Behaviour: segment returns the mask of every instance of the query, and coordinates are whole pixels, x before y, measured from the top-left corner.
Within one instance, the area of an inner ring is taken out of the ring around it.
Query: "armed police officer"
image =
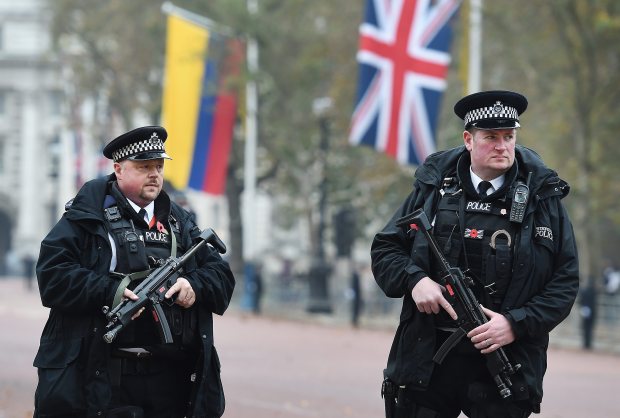
[[[36,270],[43,305],[51,309],[34,363],[38,370],[39,380],[35,395],[35,417],[218,417],[223,414],[224,404],[217,353],[213,344],[212,313],[223,314],[231,299],[235,281],[228,265],[213,248],[204,245],[185,266],[183,272],[166,294],[171,304],[164,303],[164,312],[171,329],[174,343],[162,344],[152,316],[145,314],[136,316],[111,345],[103,341],[107,321],[102,311],[102,306],[115,306],[124,298],[137,299],[131,289],[167,258],[179,256],[189,249],[200,232],[191,215],[171,200],[162,189],[165,154],[166,129],[158,126],[147,126],[132,130],[111,141],[104,149],[103,154],[114,161],[114,173],[104,178],[89,181],[82,187],[62,217],[42,242]]]
[[[413,190],[385,227],[375,236],[371,251],[373,272],[377,282],[387,296],[403,299],[400,323],[389,355],[382,392],[386,401],[386,414],[390,417],[458,417],[461,411],[473,418],[524,417],[540,411],[549,332],[569,314],[578,290],[578,264],[574,234],[566,211],[561,201],[569,192],[569,186],[530,149],[516,144],[520,116],[529,104],[523,95],[508,91],[485,91],[466,96],[456,103],[453,110],[464,121],[463,146],[432,154],[416,172]],[[440,265],[430,252],[427,241],[422,233],[397,226],[396,221],[421,208],[432,223],[432,234],[449,264],[460,268],[473,282],[471,288],[489,321],[470,330],[465,337],[453,345],[441,364],[433,360],[435,353],[457,328],[458,315],[445,292],[452,289],[443,286]],[[511,378],[510,396],[500,396],[485,363],[487,355],[501,348],[518,369]]]

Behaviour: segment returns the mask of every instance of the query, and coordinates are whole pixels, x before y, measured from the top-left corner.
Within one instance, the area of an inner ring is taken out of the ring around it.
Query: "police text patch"
[[[146,231],[144,235],[146,243],[161,243],[166,244],[170,243],[170,238],[168,234],[160,232],[152,231]]]
[[[492,204],[487,202],[485,203],[477,201],[468,201],[466,205],[466,211],[473,212],[475,212],[490,213],[492,209]]]
[[[548,227],[537,227],[535,228],[536,230],[535,237],[539,237],[543,238],[548,239],[553,242],[553,235],[552,230]]]

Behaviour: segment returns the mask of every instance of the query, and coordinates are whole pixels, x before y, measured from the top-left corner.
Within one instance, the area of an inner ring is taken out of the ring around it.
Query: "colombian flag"
[[[166,162],[165,177],[176,188],[181,190],[189,188],[217,195],[223,194],[225,190],[226,174],[236,114],[237,100],[234,83],[238,76],[243,54],[243,46],[239,40],[233,39],[174,15],[168,15],[162,123],[168,133],[165,150],[173,159]]]

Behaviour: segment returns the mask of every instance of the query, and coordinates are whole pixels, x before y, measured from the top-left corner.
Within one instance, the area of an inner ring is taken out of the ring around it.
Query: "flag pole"
[[[256,174],[257,121],[257,111],[258,101],[257,86],[254,78],[258,71],[258,63],[259,55],[257,40],[249,37],[247,45],[247,61],[249,76],[246,86],[246,105],[245,130],[246,140],[244,152],[244,172],[243,227],[243,258],[245,262],[252,262],[255,255],[255,234],[252,219],[255,214]],[[256,15],[258,12],[258,0],[247,0],[247,9],[250,15]]]
[[[234,31],[230,28],[214,21],[208,18],[177,6],[169,1],[167,1],[162,4],[161,9],[164,14],[177,16],[189,22],[194,24],[228,36],[234,36]]]
[[[469,47],[468,80],[467,86],[468,94],[472,94],[481,90],[481,50],[482,28],[482,19],[481,15],[482,3],[483,0],[470,0],[469,27]]]

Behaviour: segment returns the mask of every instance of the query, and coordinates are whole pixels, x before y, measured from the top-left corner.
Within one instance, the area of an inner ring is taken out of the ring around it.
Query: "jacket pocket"
[[[83,388],[84,372],[79,361],[78,361],[82,345],[82,338],[64,340],[57,340],[42,342],[33,363],[38,369],[38,376],[39,380],[35,395],[35,405],[38,414],[70,414],[80,410],[85,410]]]
[[[217,351],[212,345],[211,361],[206,384],[206,394],[207,416],[220,417],[223,415],[225,408],[225,398],[221,378],[221,366]]]

